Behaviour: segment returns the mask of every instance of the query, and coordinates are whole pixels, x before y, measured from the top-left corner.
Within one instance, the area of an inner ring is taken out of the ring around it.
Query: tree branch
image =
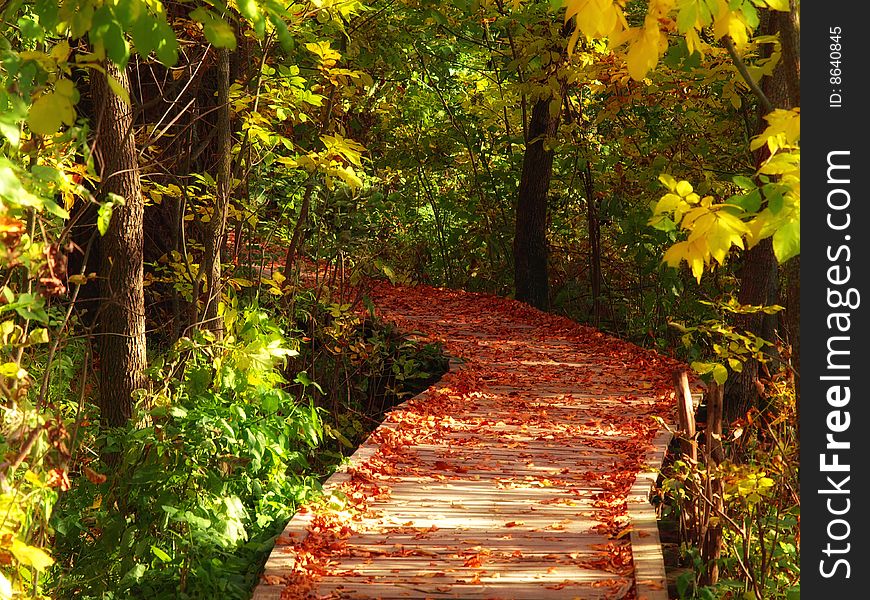
[[[771,113],[774,109],[773,105],[750,74],[745,64],[737,53],[730,35],[722,37],[727,51],[739,73],[749,87],[752,92],[760,101],[766,113]]]

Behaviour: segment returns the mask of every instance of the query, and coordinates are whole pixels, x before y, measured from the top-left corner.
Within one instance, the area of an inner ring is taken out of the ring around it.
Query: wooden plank
[[[349,598],[439,598],[543,600],[550,598],[619,599],[635,590],[639,599],[662,600],[667,597],[655,515],[648,497],[667,445],[666,431],[654,438],[645,457],[636,442],[639,431],[656,434],[650,416],[659,412],[662,398],[637,378],[643,373],[629,363],[589,351],[571,339],[547,338],[537,326],[497,321],[498,334],[476,332],[477,324],[441,315],[436,318],[406,313],[403,327],[413,318],[421,335],[442,338],[466,360],[451,360],[449,373],[435,386],[395,408],[380,427],[324,486],[330,493],[359,478],[386,492],[367,500],[364,513],[345,515],[339,538],[315,527],[316,508],[292,518],[269,558],[254,600],[279,600],[283,588],[291,598],[316,597]],[[457,404],[449,416],[435,416],[437,426],[417,426],[429,413],[428,404],[446,399]],[[308,545],[331,548],[316,573],[306,571]],[[385,456],[378,440],[390,437],[403,442],[391,444]],[[626,456],[626,448],[640,449],[642,461]],[[626,464],[638,464],[639,473],[621,474]],[[524,360],[512,361],[512,349],[523,349]]]

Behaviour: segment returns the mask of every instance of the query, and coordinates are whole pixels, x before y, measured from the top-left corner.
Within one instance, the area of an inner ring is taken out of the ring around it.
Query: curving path
[[[661,431],[653,416],[672,422],[673,392],[670,373],[679,363],[562,318],[546,314],[509,299],[421,286],[410,288],[378,284],[371,295],[382,317],[421,337],[442,342],[453,359],[450,372],[436,385],[394,409],[351,460],[350,465],[327,482],[333,502],[303,508],[290,522],[273,550],[253,599],[349,598],[578,599],[667,598],[658,536],[647,494],[670,435]]]

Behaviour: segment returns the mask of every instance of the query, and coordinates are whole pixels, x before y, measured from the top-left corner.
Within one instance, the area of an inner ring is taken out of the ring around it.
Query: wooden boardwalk
[[[600,599],[639,598],[662,600],[667,597],[655,515],[646,498],[670,436],[656,425],[654,414],[672,422],[671,361],[593,330],[505,299],[423,287],[398,290],[386,285],[375,290],[374,301],[383,317],[420,336],[442,341],[452,357],[451,369],[437,385],[393,410],[345,468],[326,483],[333,500],[301,510],[278,539],[253,599],[334,598]]]

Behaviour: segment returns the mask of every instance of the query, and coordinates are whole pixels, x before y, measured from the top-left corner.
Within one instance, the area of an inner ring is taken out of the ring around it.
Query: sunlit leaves
[[[55,133],[62,124],[73,125],[75,121],[75,111],[74,106],[78,99],[78,94],[72,81],[67,79],[57,81],[53,90],[42,95],[31,106],[28,117],[28,124],[32,132],[43,135],[49,135]]]
[[[107,57],[121,68],[125,66],[129,57],[129,47],[121,24],[108,5],[103,5],[95,12],[88,36],[95,49],[99,54],[103,49]],[[130,16],[128,12],[127,19]]]
[[[326,41],[306,43],[305,47],[319,58],[322,67],[327,69],[335,66],[342,55],[337,51],[331,48],[330,42]]]
[[[721,265],[725,262],[726,257],[732,246],[744,248],[743,238],[749,231],[747,225],[739,218],[727,210],[728,205],[714,204],[711,196],[699,197],[687,181],[676,181],[670,176],[665,174],[659,178],[671,192],[661,198],[654,208],[654,215],[649,224],[663,228],[663,219],[684,231],[688,232],[688,238],[671,246],[664,255],[664,263],[676,268],[683,260],[688,263],[695,278],[699,281],[705,269],[714,260]]]
[[[202,7],[199,7],[190,13],[190,17],[196,21],[202,24],[204,34],[207,40],[216,47],[234,49],[236,48],[236,41],[233,29],[230,25],[214,13]]]
[[[325,147],[325,151],[313,152],[295,158],[279,157],[278,161],[292,168],[304,168],[310,172],[321,171],[326,177],[326,184],[331,190],[333,177],[337,177],[354,190],[364,185],[354,167],[362,168],[362,155],[366,150],[363,145],[353,140],[336,135],[322,135],[321,140]]]
[[[141,56],[147,56],[153,51],[161,63],[167,66],[174,65],[178,59],[178,43],[174,32],[162,14],[159,18],[144,12],[132,26],[130,33],[137,51]]]
[[[723,265],[731,248],[750,247],[771,236],[776,257],[780,263],[800,254],[800,109],[790,110],[776,110],[766,116],[768,127],[751,141],[750,148],[756,150],[766,147],[769,156],[758,166],[757,181],[744,176],[734,176],[733,183],[742,190],[723,203],[714,203],[712,196],[699,200],[687,181],[676,182],[669,174],[661,175],[660,180],[670,190],[654,206],[649,225],[669,232],[677,227],[688,234],[687,239],[674,244],[664,255],[664,262],[674,267],[686,260],[698,281],[712,260]]]
[[[612,0],[567,0],[565,3],[566,9],[565,22],[569,21],[572,17],[576,17],[577,30],[589,38],[596,38],[607,37],[619,33],[627,24],[620,5]]]
[[[789,10],[789,4],[787,0],[657,0],[648,0],[647,12],[643,25],[629,27],[623,12],[624,1],[616,0],[564,0],[566,22],[575,17],[575,30],[569,41],[569,51],[572,51],[580,35],[584,35],[587,39],[606,38],[612,50],[627,45],[624,53],[630,76],[639,81],[644,79],[656,66],[667,48],[666,34],[675,30],[684,36],[690,54],[699,51],[703,52],[705,45],[700,36],[701,30],[712,25],[713,38],[718,39],[729,36],[739,48],[749,42],[752,34],[760,22],[756,5],[765,5],[774,10]]]
[[[7,549],[22,565],[31,566],[38,571],[42,572],[54,563],[53,558],[40,548],[26,544],[16,538],[12,540],[11,546]]]
[[[800,139],[800,107],[789,110],[777,109],[764,117],[768,124],[764,131],[750,142],[750,149],[756,150],[766,144],[771,153],[775,153],[781,148],[793,148]]]
[[[109,227],[115,204],[119,201],[123,204],[123,198],[112,194],[115,198],[108,200],[99,206],[97,218],[97,227],[101,236],[105,235]]]
[[[668,46],[665,36],[654,23],[641,28],[635,39],[630,45],[626,59],[629,73],[634,80],[642,80],[649,71],[655,68],[660,56]]]

